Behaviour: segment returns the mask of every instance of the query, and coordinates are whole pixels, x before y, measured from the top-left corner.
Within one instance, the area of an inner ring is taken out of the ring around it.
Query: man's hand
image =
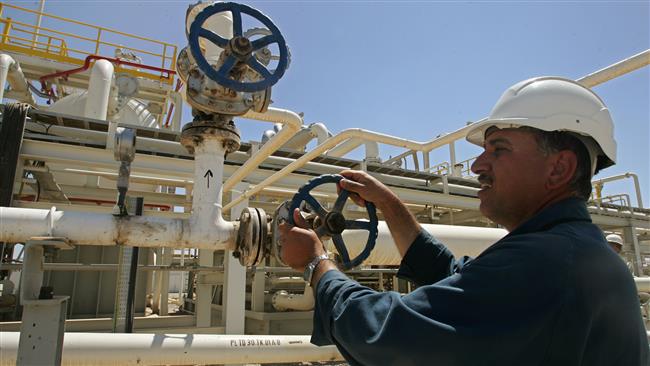
[[[305,268],[315,257],[325,253],[323,245],[313,230],[306,229],[307,225],[304,219],[300,214],[300,209],[294,209],[293,216],[296,226],[292,226],[286,222],[279,225],[280,233],[280,240],[282,244],[282,249],[281,256],[284,263],[298,271],[303,272]]]
[[[361,206],[365,206],[366,201],[374,203],[377,208],[382,211],[385,220],[390,230],[397,248],[403,258],[410,246],[420,232],[421,228],[417,221],[407,208],[393,192],[389,188],[367,173],[362,171],[345,170],[340,173],[345,179],[339,182],[340,187],[351,192],[350,197],[356,203]]]
[[[365,207],[365,201],[372,202],[378,209],[383,210],[389,202],[400,201],[390,189],[373,177],[364,171],[348,170],[343,170],[340,174],[345,178],[338,183],[340,187],[351,192],[350,197],[356,204]]]

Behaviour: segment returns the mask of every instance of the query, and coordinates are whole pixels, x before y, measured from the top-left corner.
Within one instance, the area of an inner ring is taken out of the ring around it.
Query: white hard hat
[[[610,234],[606,236],[606,241],[610,243],[614,243],[620,245],[618,246],[623,246],[623,240],[621,236],[616,234]]]
[[[571,132],[584,143],[590,154],[592,165],[592,173],[615,164],[616,158],[616,143],[614,139],[613,121],[607,108],[602,100],[591,90],[572,80],[558,77],[538,77],[522,81],[508,88],[497,102],[487,119],[477,122],[467,135],[467,140],[475,145],[483,146],[486,130],[493,126],[500,128],[515,128],[526,126],[546,131],[562,131]]]

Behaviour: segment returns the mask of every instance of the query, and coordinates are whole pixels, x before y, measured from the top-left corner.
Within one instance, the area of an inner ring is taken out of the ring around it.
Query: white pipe
[[[35,30],[37,30],[36,31],[33,36],[32,41],[32,49],[36,47],[36,44],[38,40],[38,38],[40,34],[40,28],[42,20],[45,4],[45,0],[40,0],[39,12],[38,13]]]
[[[312,132],[315,136],[317,140],[318,145],[322,144],[325,140],[332,136],[332,135],[327,128],[323,123],[318,122],[316,123],[312,123],[309,127]]]
[[[365,143],[365,157],[366,161],[373,162],[378,162],[380,161],[379,152],[379,146],[377,142],[373,141],[368,141],[366,142]]]
[[[638,292],[641,292],[650,293],[650,277],[634,277],[634,280],[637,287]]]
[[[474,227],[451,225],[421,224],[422,228],[430,233],[443,244],[458,258],[465,255],[472,257],[476,257],[488,247],[496,242],[507,234],[506,230],[502,229]],[[368,259],[364,261],[363,265],[400,265],[401,257],[396,247],[387,225],[384,221],[380,221],[378,226],[379,232],[375,246]],[[342,233],[350,258],[355,257],[362,251],[367,241],[368,232],[364,230],[347,230]],[[328,243],[328,249],[335,251],[334,245]]]
[[[206,19],[202,27],[209,30],[226,39],[230,40],[233,36],[232,15],[230,11],[220,12]],[[200,46],[204,51],[204,56],[210,64],[215,64],[219,59],[219,57],[223,49],[219,47],[215,44],[200,37],[199,42]],[[213,4],[211,2],[194,4],[186,17],[186,34],[189,34],[191,24],[192,24],[198,14],[207,7]]]
[[[342,157],[351,151],[355,149],[363,143],[363,140],[359,139],[350,139],[345,141],[329,150],[325,152],[325,155],[335,157]]]
[[[281,148],[286,149],[291,149],[295,150],[304,151],[306,146],[315,136],[312,132],[310,128],[303,126],[301,130],[296,133],[291,139],[284,144]],[[269,134],[265,135],[268,139],[267,141],[277,134],[274,131],[273,134]]]
[[[241,201],[248,198],[264,189],[264,188],[299,168],[308,162],[342,142],[356,138],[363,141],[372,141],[419,151],[429,151],[464,137],[472,125],[470,124],[449,134],[440,137],[428,142],[422,143],[361,129],[348,129],[326,140],[326,141],[282,169],[256,186],[242,193],[242,195],[232,201],[224,207],[224,211],[228,210]]]
[[[106,60],[97,60],[94,64],[92,68],[88,87],[88,91],[84,111],[84,117],[86,117],[101,120],[106,120],[108,109],[110,93],[114,70],[112,63]]]
[[[171,92],[170,97],[174,105],[174,110],[171,121],[171,130],[177,132],[181,130],[181,122],[183,106],[183,100],[181,94],[177,92]]]
[[[225,221],[222,216],[222,193],[223,171],[225,155],[225,149],[221,140],[206,137],[202,142],[195,146],[195,158],[194,181],[192,199],[192,213],[190,219],[190,227],[206,242],[212,242],[229,243],[235,236],[233,223]],[[204,228],[211,228],[211,230],[204,230]]]
[[[275,293],[272,298],[272,304],[275,309],[281,311],[289,310],[308,311],[313,310],[314,306],[314,300],[313,289],[309,284],[305,284],[304,294],[292,294],[283,290]]]
[[[29,89],[28,83],[18,62],[16,61],[10,56],[6,54],[0,54],[0,101],[1,103],[4,97],[5,85],[8,82],[14,92],[18,93],[20,97],[20,101],[26,102],[32,105],[37,105]]]
[[[131,334],[109,333],[70,333],[65,333],[63,345],[62,365],[145,365],[234,364],[285,363],[344,360],[334,346],[319,347],[311,344],[309,336],[234,335],[182,334],[149,334],[143,333]],[[20,332],[2,332],[0,339],[0,347],[2,354],[0,365],[16,365]]]
[[[586,87],[591,88],[612,79],[646,66],[650,64],[650,48],[626,59],[606,67],[602,69],[581,78],[577,80],[578,82]]]
[[[33,237],[42,236],[65,237],[72,245],[86,245],[113,246],[119,244],[130,246],[151,247],[165,247],[219,249],[233,248],[236,231],[232,223],[225,223],[231,228],[223,232],[212,226],[193,228],[188,220],[149,216],[116,217],[110,214],[87,212],[63,211],[54,211],[51,216],[49,210],[7,207],[0,207],[0,219],[2,223],[0,227],[0,241],[15,242],[23,243]]]
[[[276,123],[280,123],[284,126],[277,134],[270,139],[234,173],[228,179],[223,185],[223,191],[228,192],[238,183],[242,181],[249,173],[253,171],[274,152],[292,138],[297,131],[299,131],[302,125],[302,118],[294,112],[287,110],[273,108],[269,108],[265,113],[259,113],[250,111],[241,117],[245,118]]]
[[[53,236],[66,238],[71,244],[94,245],[121,245],[151,247],[191,247],[209,249],[233,249],[237,228],[235,224],[225,221],[221,214],[221,196],[225,150],[219,140],[207,138],[195,147],[194,174],[193,211],[189,220],[146,216],[118,217],[108,214],[66,211],[31,209],[7,207],[0,207],[0,241],[17,242],[24,242],[35,236]]]
[[[628,172],[623,174],[611,176],[596,180],[592,181],[592,184],[602,184],[606,183],[627,178],[632,178],[634,183],[635,191],[637,200],[637,204],[639,208],[643,208],[643,204],[642,197],[639,180],[637,174]]]
[[[4,54],[0,54],[0,103],[4,99],[5,84],[7,80],[9,69],[15,65],[15,60],[11,56]]]

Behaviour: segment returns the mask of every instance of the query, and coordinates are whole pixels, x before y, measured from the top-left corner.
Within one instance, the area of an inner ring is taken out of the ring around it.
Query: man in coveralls
[[[356,203],[373,202],[382,212],[402,258],[398,275],[418,284],[417,290],[403,296],[395,292],[377,292],[349,279],[325,256],[325,249],[313,231],[301,228],[304,222],[296,211],[293,216],[298,226],[280,225],[284,262],[297,270],[311,269],[307,273],[316,298],[312,342],[318,345],[335,344],[351,365],[598,365],[647,366],[649,347],[633,279],[625,264],[608,246],[601,230],[592,223],[586,207],[591,191],[591,178],[598,171],[615,163],[616,151],[611,117],[602,100],[590,90],[571,80],[554,77],[542,77],[522,81],[507,89],[486,120],[476,123],[467,136],[468,141],[483,147],[484,151],[471,166],[481,185],[478,195],[481,213],[510,232],[474,259],[456,259],[446,247],[422,229],[404,205],[390,189],[364,172],[344,170],[340,187],[356,193]]]

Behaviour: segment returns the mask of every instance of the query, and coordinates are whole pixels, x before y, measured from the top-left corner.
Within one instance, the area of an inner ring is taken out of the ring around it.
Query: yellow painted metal
[[[87,55],[99,55],[113,58],[115,54],[107,53],[105,49],[118,48],[129,51],[143,58],[143,64],[152,65],[159,65],[163,68],[175,71],[175,61],[177,53],[177,47],[172,44],[82,22],[13,5],[0,2],[0,22],[2,22],[2,41],[0,45],[0,50],[9,51],[52,60],[73,65],[83,65]],[[32,24],[24,23],[5,16],[10,11],[20,16],[34,14],[60,21],[63,27],[70,29],[80,25],[83,31],[72,33],[45,27],[38,27]],[[132,67],[121,65],[116,69],[124,73],[165,83],[171,85],[173,81],[173,75],[169,76],[156,72],[138,70]],[[140,48],[125,46],[125,45],[137,43]],[[113,40],[119,38],[119,43],[107,41],[108,37]],[[74,44],[75,48],[68,47],[68,44]]]

